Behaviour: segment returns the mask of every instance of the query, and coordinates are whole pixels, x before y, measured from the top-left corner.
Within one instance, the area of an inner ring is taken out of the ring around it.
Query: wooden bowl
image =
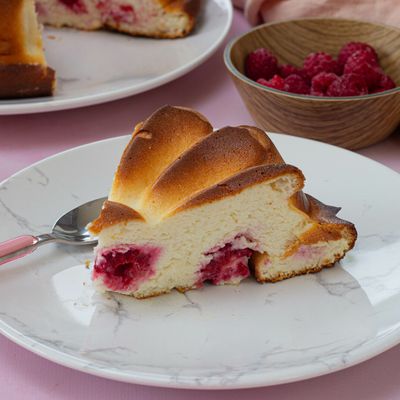
[[[400,29],[382,25],[352,20],[316,18],[269,23],[258,27],[234,40],[226,47],[224,55],[226,65],[245,104],[258,126],[266,130],[314,139],[351,149],[358,149],[381,141],[393,132],[400,123],[400,87],[379,93],[362,96],[332,98],[292,94],[263,86],[251,80],[244,75],[244,64],[246,56],[252,51],[260,47],[266,47],[276,56],[281,64],[290,64],[300,67],[305,57],[311,52],[324,51],[336,56],[343,45],[351,41],[359,41],[371,44],[376,50],[385,73],[389,74],[400,86]]]

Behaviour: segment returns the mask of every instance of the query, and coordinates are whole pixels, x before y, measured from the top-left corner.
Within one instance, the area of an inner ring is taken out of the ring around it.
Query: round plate
[[[195,31],[186,38],[165,40],[133,37],[117,33],[104,31],[86,32],[70,29],[59,29],[45,28],[43,36],[48,64],[57,71],[57,88],[55,96],[29,99],[0,100],[0,115],[34,113],[68,109],[97,104],[122,98],[149,90],[171,81],[187,73],[208,59],[216,50],[228,33],[232,20],[232,7],[231,0],[207,0]]]
[[[143,384],[185,388],[238,388],[262,386],[294,381],[329,373],[358,363],[380,353],[400,342],[400,206],[400,178],[398,174],[379,164],[349,151],[312,141],[283,135],[270,135],[287,162],[299,166],[307,176],[306,190],[324,202],[343,207],[339,215],[355,223],[359,233],[357,245],[339,265],[316,274],[298,277],[274,284],[260,285],[250,278],[235,288],[210,286],[183,294],[177,292],[141,301],[119,295],[102,295],[94,292],[84,260],[91,259],[91,249],[52,245],[44,246],[28,257],[2,266],[0,273],[0,331],[10,339],[30,350],[55,362],[89,373],[118,380]],[[84,202],[104,195],[108,192],[116,166],[129,135],[87,145],[56,155],[18,173],[0,186],[0,241],[24,233],[47,232],[58,216]]]

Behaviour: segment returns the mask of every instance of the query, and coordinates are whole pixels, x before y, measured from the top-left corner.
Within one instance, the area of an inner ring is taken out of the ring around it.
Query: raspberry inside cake
[[[229,284],[239,283],[242,279],[246,278],[250,275],[248,263],[253,252],[250,248],[240,249],[236,249],[232,248],[232,244],[228,243],[223,247],[214,252],[205,254],[213,257],[211,261],[202,267],[199,272],[199,281],[197,286],[202,286],[203,283],[207,281],[217,285],[228,283]]]
[[[115,291],[135,291],[141,283],[151,278],[156,272],[155,264],[161,252],[160,248],[149,246],[121,245],[104,249],[98,253],[94,266],[93,277],[96,281],[102,281],[103,285],[108,288]]]
[[[144,283],[156,275],[157,271],[157,262],[162,251],[161,248],[148,245],[141,246],[131,245],[120,245],[103,249],[97,253],[94,264],[92,276],[98,287],[103,290],[109,290],[123,292],[134,292]],[[202,287],[206,281],[215,285],[232,284],[236,284],[250,275],[249,266],[249,260],[253,253],[253,250],[249,248],[234,248],[235,240],[220,248],[205,254],[205,258],[211,259],[203,263],[195,273],[198,277],[193,287]]]
[[[90,226],[90,231],[100,239],[96,250],[96,259],[92,277],[99,290],[114,291],[140,298],[166,293],[175,288],[182,291],[201,287],[207,282],[215,285],[236,284],[249,276],[251,270],[258,282],[272,282],[332,266],[352,248],[356,239],[356,231],[353,225],[336,217],[338,208],[325,205],[303,192],[304,176],[298,168],[285,164],[278,151],[263,131],[250,126],[229,127],[214,131],[205,117],[192,110],[178,107],[164,107],[138,126],[121,159],[108,200],[104,204],[101,214]]]

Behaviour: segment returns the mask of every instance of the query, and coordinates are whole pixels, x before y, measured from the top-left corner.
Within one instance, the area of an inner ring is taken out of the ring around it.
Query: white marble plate
[[[0,115],[35,113],[68,109],[97,104],[122,98],[149,90],[171,81],[187,73],[205,61],[214,53],[228,33],[232,20],[232,7],[231,0],[204,0],[205,5],[196,29],[192,34],[185,38],[173,40],[162,40],[132,37],[112,32],[86,32],[69,29],[60,29],[44,28],[44,42],[48,64],[56,70],[58,87],[55,96],[29,99],[0,100]]]
[[[400,342],[400,178],[398,174],[375,162],[348,151],[313,141],[282,135],[273,135],[273,139],[287,161],[301,167],[307,177],[306,190],[325,202],[342,206],[341,216],[355,222],[359,232],[359,239],[355,248],[339,265],[318,274],[294,278],[280,283],[261,285],[250,279],[236,287],[208,287],[185,294],[176,293],[140,301],[118,295],[105,296],[94,293],[84,261],[91,257],[91,249],[47,245],[24,259],[2,266],[0,270],[0,331],[9,338],[29,350],[58,363],[89,373],[117,380],[152,385],[187,388],[237,388],[269,385],[299,380],[332,372],[358,363],[376,355]],[[91,144],[56,155],[22,171],[0,185],[0,241],[24,233],[46,232],[59,215],[83,202],[105,195],[108,191],[118,159],[129,137],[125,136]]]

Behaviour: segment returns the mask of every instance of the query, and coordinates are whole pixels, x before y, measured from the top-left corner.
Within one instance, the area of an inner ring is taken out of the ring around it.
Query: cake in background
[[[48,96],[53,95],[56,83],[55,72],[47,66],[44,53],[38,17],[40,22],[58,27],[66,26],[85,30],[110,29],[132,35],[137,35],[158,38],[177,38],[186,36],[193,30],[202,0],[36,0],[0,0],[0,99]]]
[[[47,66],[42,46],[42,41],[41,34],[37,20],[33,1],[29,0],[0,0],[0,98],[14,98],[44,96],[52,95],[55,87],[55,74],[53,70]]]
[[[193,30],[200,5],[200,0],[35,0],[40,22],[57,27],[64,26],[87,30],[93,30],[106,28],[129,34],[158,38],[176,38],[185,36]]]

